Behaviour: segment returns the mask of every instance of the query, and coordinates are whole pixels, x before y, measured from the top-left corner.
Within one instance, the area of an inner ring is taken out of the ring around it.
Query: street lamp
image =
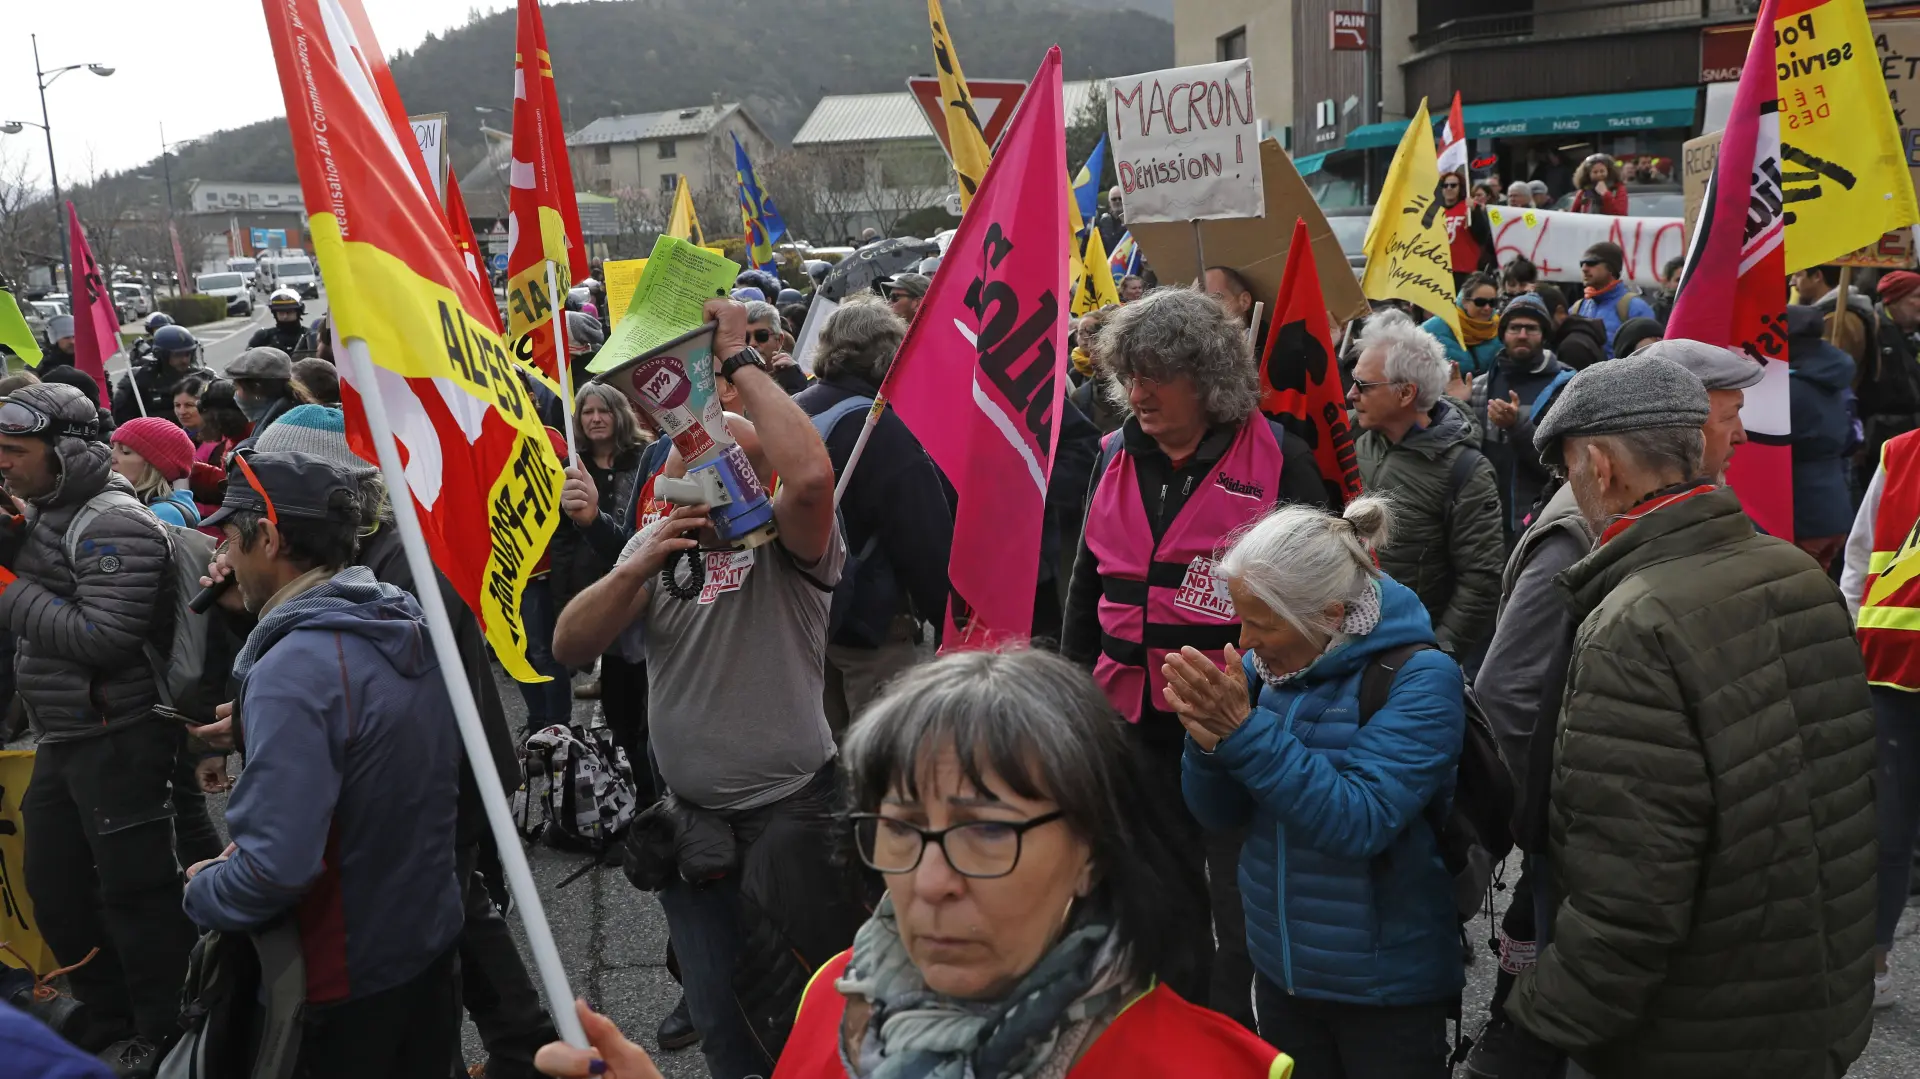
[[[46,138],[49,161],[49,170],[56,218],[68,279],[68,291],[73,289],[68,225],[61,217],[60,192],[45,91],[59,76],[69,71],[83,68],[98,76],[104,77],[111,76],[115,70],[114,66],[97,63],[73,64],[50,70],[41,69],[37,45],[37,34],[31,35],[37,82],[42,108],[42,121],[36,124],[30,121],[8,121],[0,124],[0,133],[18,134],[27,126],[40,127]]]

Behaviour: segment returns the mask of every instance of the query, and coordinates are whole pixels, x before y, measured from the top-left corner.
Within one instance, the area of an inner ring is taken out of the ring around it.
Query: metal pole
[[[175,211],[170,175],[170,156],[164,133],[164,123],[160,122],[159,127],[162,150],[163,174],[165,181],[169,221],[174,217]]]
[[[574,393],[571,374],[571,362],[566,334],[564,305],[557,289],[555,262],[549,258],[546,262],[547,287],[549,292],[551,319],[553,326],[557,368],[561,385],[565,434],[570,464],[575,467],[581,466],[574,420]]]
[[[419,522],[366,342],[358,337],[343,341],[354,386],[361,400],[382,471],[390,492],[395,521],[415,584],[414,592],[424,611],[425,621],[451,700],[474,778],[492,831],[508,885],[516,903],[557,1030],[568,1043],[584,1049],[588,1044],[573,1005],[573,996],[492,759],[476,705],[454,638],[443,598]]]
[[[61,213],[61,202],[50,122],[45,95],[46,82],[40,66],[40,59],[37,47],[37,34],[30,34],[34,57],[36,77],[43,117],[42,129],[46,137],[49,160],[50,181],[52,188],[54,209],[59,222],[59,233],[63,256],[63,267],[67,275],[67,288],[70,300],[74,286],[72,261],[68,224]]]

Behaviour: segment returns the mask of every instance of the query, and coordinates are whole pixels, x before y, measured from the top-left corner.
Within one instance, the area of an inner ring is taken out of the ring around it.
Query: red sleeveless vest
[[[1170,1079],[1202,1076],[1221,1079],[1290,1079],[1294,1062],[1224,1016],[1188,1003],[1163,985],[1156,985],[1124,1008],[1067,1073],[1067,1079]],[[851,956],[846,951],[820,968],[804,993],[796,1023],[771,1079],[849,1079],[838,1048],[847,999],[836,991],[833,982],[843,974]]]
[[[1139,723],[1149,687],[1154,710],[1168,711],[1162,667],[1166,653],[1191,645],[1220,663],[1223,646],[1238,640],[1239,628],[1223,579],[1214,576],[1214,561],[1233,532],[1265,515],[1275,504],[1284,455],[1270,422],[1257,412],[1244,423],[1226,452],[1191,494],[1156,545],[1131,454],[1116,451],[1097,482],[1086,520],[1086,544],[1096,560],[1103,591],[1098,607],[1103,653],[1095,660],[1094,677],[1112,704],[1130,722]],[[1106,438],[1124,438],[1118,430]]]
[[[1920,430],[1890,439],[1882,449],[1883,492],[1875,518],[1871,557],[1856,632],[1863,654],[1869,683],[1920,693],[1920,572],[1920,465]]]

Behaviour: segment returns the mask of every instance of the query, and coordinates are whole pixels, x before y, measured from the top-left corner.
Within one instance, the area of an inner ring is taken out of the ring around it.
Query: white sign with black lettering
[[[408,117],[420,151],[434,183],[436,193],[444,206],[446,195],[446,177],[448,169],[448,148],[446,142],[447,113],[437,113]]]
[[[1127,223],[1264,217],[1258,124],[1250,61],[1244,59],[1165,70],[1109,80],[1106,87],[1109,130]]]

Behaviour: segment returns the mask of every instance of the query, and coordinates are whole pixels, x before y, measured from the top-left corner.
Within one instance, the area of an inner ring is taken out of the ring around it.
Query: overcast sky
[[[62,182],[86,179],[90,167],[102,172],[132,168],[159,155],[161,123],[169,141],[180,141],[285,113],[260,0],[15,0],[5,4],[5,33],[0,33],[0,120],[41,121],[30,34],[38,34],[41,62],[48,69],[79,63],[102,63],[116,69],[110,77],[99,77],[82,68],[59,76],[46,95]],[[363,0],[383,50],[413,49],[428,35],[465,23],[471,10],[489,12],[513,6],[513,0]],[[26,127],[19,135],[0,135],[0,159],[15,164],[24,156],[39,186],[46,184],[46,141],[38,128]]]

